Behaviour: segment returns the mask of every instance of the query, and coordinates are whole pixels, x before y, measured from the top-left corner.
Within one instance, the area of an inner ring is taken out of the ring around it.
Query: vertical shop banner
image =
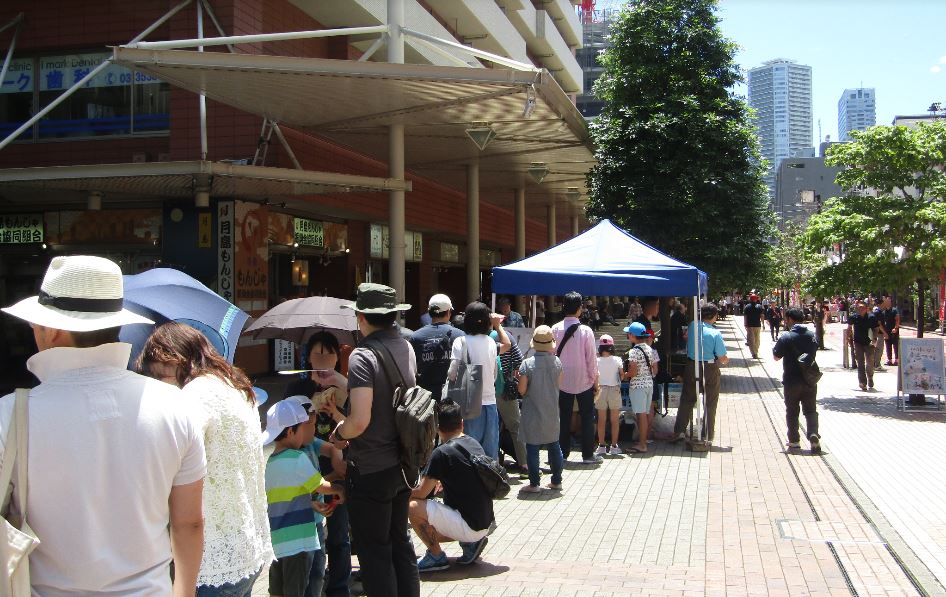
[[[224,298],[232,303],[235,302],[234,249],[234,201],[218,201],[217,208],[218,231],[217,236],[218,257],[217,276],[217,292]]]
[[[198,248],[210,248],[212,245],[212,214],[208,212],[202,212],[198,214]]]
[[[247,312],[262,311],[267,309],[268,289],[268,259],[269,255],[267,238],[269,233],[268,210],[265,206],[254,203],[235,201],[235,243],[236,247],[235,262],[235,293],[237,306]]]

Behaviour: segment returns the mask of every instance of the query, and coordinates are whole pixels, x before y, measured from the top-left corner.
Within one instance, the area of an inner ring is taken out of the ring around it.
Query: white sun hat
[[[2,309],[6,313],[40,326],[68,331],[81,332],[92,331],[139,323],[150,324],[155,322],[123,308],[123,284],[122,273],[118,265],[107,259],[94,256],[61,256],[53,259],[44,277],[39,295],[24,299],[13,305]]]

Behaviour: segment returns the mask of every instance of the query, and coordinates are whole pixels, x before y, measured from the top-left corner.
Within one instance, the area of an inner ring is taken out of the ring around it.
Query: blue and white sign
[[[10,64],[8,70],[0,88],[0,93],[32,93],[34,89],[34,77],[33,69],[34,61],[30,58],[23,59],[13,59]]]
[[[109,57],[109,53],[88,53],[57,56],[41,57],[39,79],[41,91],[58,90],[63,90],[67,89],[82,79]],[[126,68],[116,65],[110,65],[84,85],[89,88],[127,86],[134,82],[139,84],[160,83],[158,78],[138,72],[133,72]]]

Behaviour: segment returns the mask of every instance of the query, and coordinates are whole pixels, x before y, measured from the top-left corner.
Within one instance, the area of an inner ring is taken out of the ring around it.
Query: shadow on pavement
[[[933,422],[946,423],[946,411],[932,410],[908,410],[903,412],[896,409],[896,397],[877,394],[865,396],[826,396],[818,399],[818,408],[837,412],[863,414],[882,418],[906,421]]]
[[[422,573],[420,577],[423,582],[443,582],[454,581],[472,578],[484,578],[499,575],[507,572],[511,569],[508,566],[491,564],[483,561],[478,561],[471,565],[453,565],[446,570],[434,572]]]
[[[543,487],[542,491],[539,493],[527,493],[517,492],[516,499],[527,501],[550,501],[561,498],[563,494],[563,490],[551,490]]]

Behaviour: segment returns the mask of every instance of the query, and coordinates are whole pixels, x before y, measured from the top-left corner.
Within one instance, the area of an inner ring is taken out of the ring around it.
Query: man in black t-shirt
[[[755,294],[751,294],[749,298],[749,304],[743,309],[744,321],[751,354],[754,359],[758,359],[762,322],[764,315],[764,309],[760,302],[759,296]]]
[[[874,387],[873,377],[874,367],[874,336],[879,335],[888,336],[870,309],[870,305],[866,300],[862,300],[857,303],[857,312],[849,317],[848,324],[849,336],[858,372],[858,378],[860,389],[865,391]]]
[[[885,342],[886,346],[886,365],[899,365],[899,340],[900,314],[898,309],[892,306],[892,302],[890,296],[884,296],[881,308],[881,322],[887,334]]]
[[[804,313],[799,309],[789,309],[785,314],[785,324],[790,330],[780,336],[773,348],[773,354],[776,361],[783,359],[783,379],[788,441],[788,449],[796,449],[800,447],[799,420],[799,412],[804,413],[806,420],[806,431],[810,442],[812,454],[820,452],[820,439],[816,406],[817,386],[811,386],[805,380],[801,371],[800,360],[810,364],[814,362],[818,348],[814,335],[803,325]]]
[[[434,294],[429,301],[428,312],[431,318],[431,323],[414,332],[409,338],[417,360],[417,384],[430,392],[436,401],[440,400],[444,384],[446,380],[451,358],[451,349],[454,339],[466,334],[449,323],[454,310],[450,298],[443,294]]]
[[[460,541],[462,555],[456,560],[457,564],[471,564],[479,557],[488,540],[487,536],[493,528],[494,516],[492,498],[487,492],[471,460],[471,454],[485,454],[477,440],[463,434],[463,421],[459,406],[451,400],[444,400],[438,406],[438,428],[441,444],[433,452],[427,469],[418,488],[413,491],[409,509],[409,519],[412,527],[427,548],[426,554],[418,563],[419,572],[427,572],[447,569],[450,564],[440,544],[449,541]],[[438,482],[443,486],[444,503],[427,498],[434,490]]]

